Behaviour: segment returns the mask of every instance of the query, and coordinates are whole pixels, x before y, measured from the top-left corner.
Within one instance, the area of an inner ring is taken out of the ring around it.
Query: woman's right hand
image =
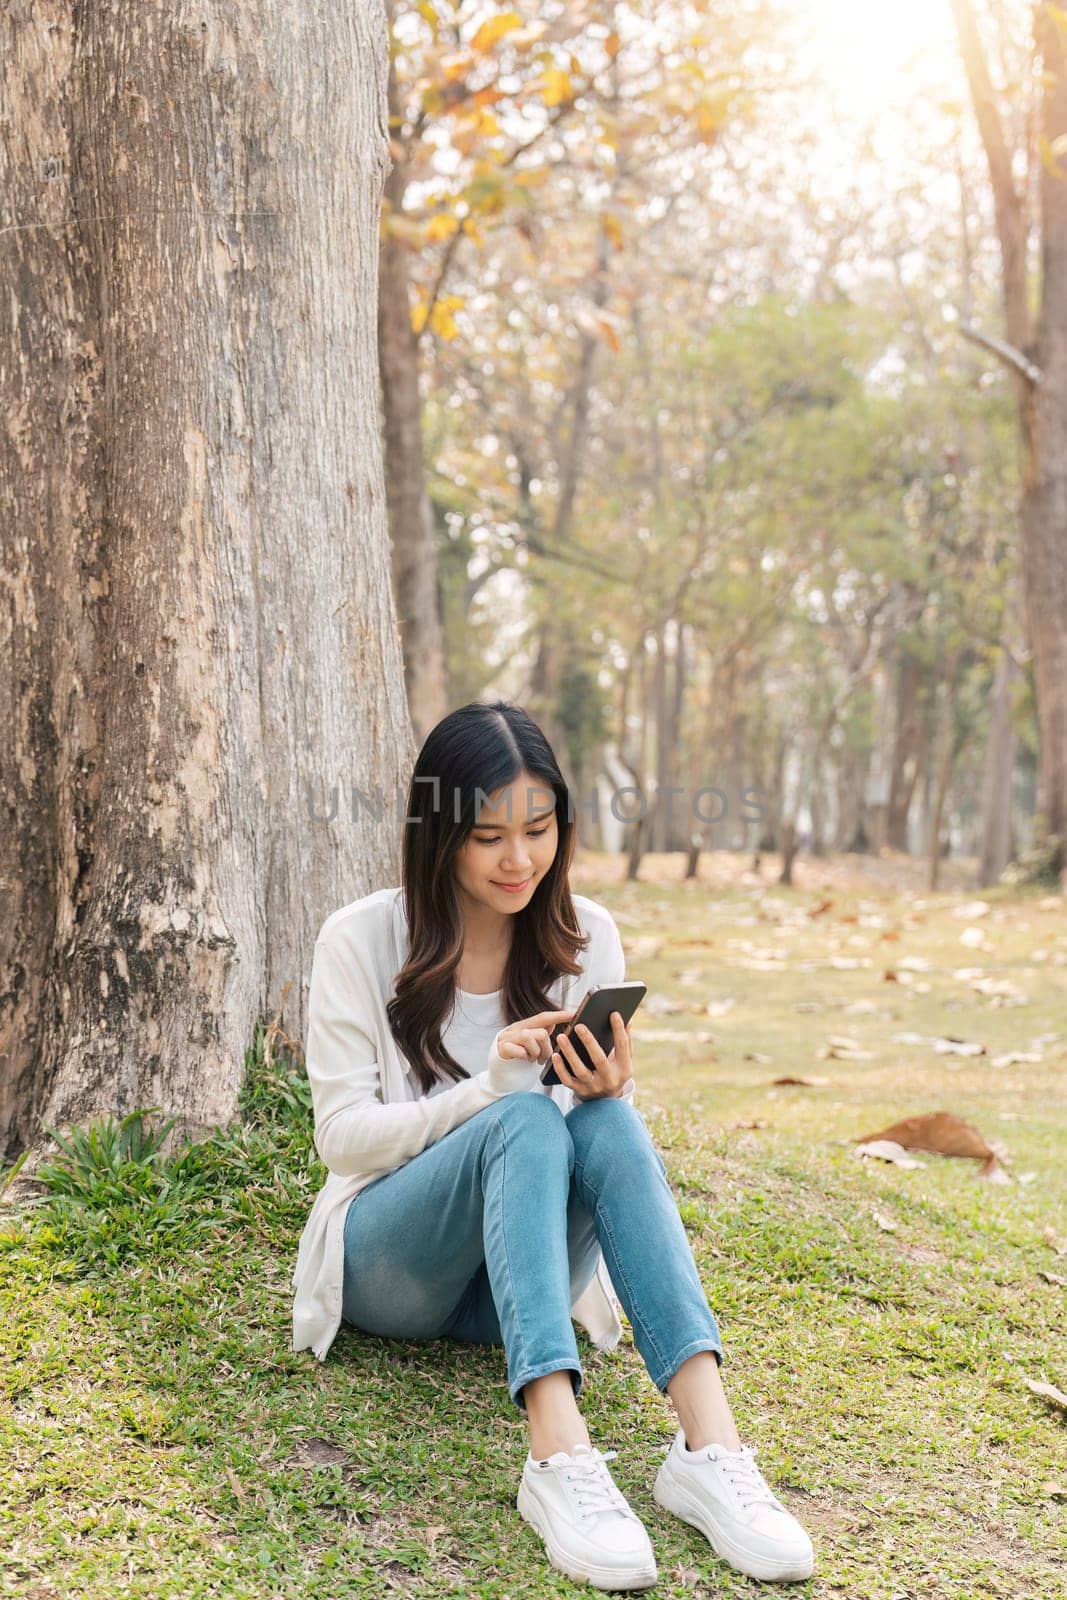
[[[576,1007],[565,1010],[547,1011],[514,1022],[498,1032],[495,1041],[495,1050],[490,1052],[488,1075],[491,1086],[499,1095],[532,1087],[536,1080],[531,1068],[537,1068],[551,1060],[551,1033],[556,1026],[574,1016]]]
[[[506,1059],[522,1059],[547,1063],[551,1055],[551,1033],[557,1024],[574,1016],[576,1008],[563,1011],[546,1011],[508,1025],[497,1036],[497,1052]]]

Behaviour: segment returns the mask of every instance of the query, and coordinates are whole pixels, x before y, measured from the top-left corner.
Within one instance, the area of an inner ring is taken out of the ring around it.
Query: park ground
[[[610,906],[649,998],[634,1024],[639,1106],[663,1156],[726,1345],[728,1386],[744,1437],[757,1444],[766,1474],[817,1541],[817,1576],[785,1591],[750,1583],[714,1558],[702,1536],[654,1506],[651,1480],[675,1430],[671,1404],[652,1387],[626,1327],[620,1347],[601,1354],[580,1334],[588,1427],[654,1539],[661,1572],[655,1595],[915,1600],[1067,1596],[1067,1430],[1063,1409],[1028,1384],[1067,1388],[1067,1105],[1067,923],[1062,900],[1038,889],[973,891],[962,866],[946,862],[943,890],[925,892],[920,869],[903,860],[801,860],[794,888],[777,886],[773,856],[756,877],[739,856],[702,857],[699,882],[679,882],[679,858],[647,857],[634,884],[606,857],[580,857],[572,886]],[[290,1349],[290,1277],[299,1231],[323,1174],[312,1147],[306,1079],[268,1031],[251,1049],[242,1120],[178,1162],[136,1171],[88,1154],[82,1179],[89,1201],[5,1198],[0,1217],[3,1372],[0,1592],[27,1600],[198,1597],[473,1596],[493,1600],[585,1593],[551,1569],[513,1502],[526,1442],[499,1348],[377,1340],[343,1327],[324,1364]],[[927,1155],[908,1168],[857,1157],[856,1140],[902,1117],[942,1109],[970,1121],[1003,1157],[1004,1182],[980,1177],[978,1161]]]

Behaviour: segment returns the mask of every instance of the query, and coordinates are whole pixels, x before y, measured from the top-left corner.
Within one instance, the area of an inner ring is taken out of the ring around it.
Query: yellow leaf
[[[429,24],[436,39],[439,26],[439,19],[430,0],[420,0],[415,9]]]
[[[438,243],[448,238],[459,228],[458,219],[450,213],[442,212],[431,217],[425,228],[425,238],[427,243]]]
[[[465,75],[473,64],[470,56],[465,53],[454,53],[440,58],[440,68],[446,82],[451,82]]]
[[[463,304],[463,300],[457,297],[443,296],[437,300],[430,318],[430,325],[433,332],[446,341],[450,341],[456,337],[459,331],[453,315],[453,310]]]
[[[1050,142],[1044,135],[1039,135],[1038,142],[1039,155],[1044,168],[1054,179],[1061,179],[1066,175],[1058,160],[1059,153],[1054,146],[1059,140]]]
[[[472,239],[476,245],[481,246],[484,244],[484,236],[481,230],[471,218],[466,218],[463,223],[463,232]]]
[[[601,223],[605,233],[616,249],[621,249],[623,245],[623,231],[621,223],[617,216],[605,213],[601,218]]]
[[[542,74],[540,81],[542,101],[546,107],[555,106],[573,98],[573,88],[570,76],[559,68],[551,68]]]
[[[503,12],[490,17],[477,29],[470,42],[471,48],[481,53],[487,53],[506,34],[522,26],[522,18],[514,12]]]
[[[426,324],[427,308],[425,300],[418,302],[411,307],[410,315],[412,328],[416,334],[421,333]]]
[[[602,336],[614,353],[618,353],[621,347],[617,332],[613,324],[604,317],[598,317],[598,322]]]

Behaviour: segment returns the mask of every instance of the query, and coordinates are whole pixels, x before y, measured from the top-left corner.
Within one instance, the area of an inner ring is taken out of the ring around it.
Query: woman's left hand
[[[574,1027],[596,1069],[594,1073],[584,1065],[567,1036],[561,1033],[551,1058],[554,1069],[562,1084],[572,1089],[577,1100],[608,1097],[621,1097],[623,1087],[634,1074],[630,1024],[623,1024],[621,1014],[615,1010],[610,1016],[615,1045],[606,1055],[588,1028],[580,1022]]]

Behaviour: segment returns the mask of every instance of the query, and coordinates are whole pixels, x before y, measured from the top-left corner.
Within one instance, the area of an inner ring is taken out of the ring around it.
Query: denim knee
[[[578,1161],[584,1167],[594,1155],[602,1152],[614,1158],[623,1149],[633,1152],[642,1150],[652,1155],[661,1172],[665,1174],[665,1167],[639,1112],[630,1101],[612,1097],[599,1097],[577,1102],[565,1118]]]
[[[556,1152],[565,1157],[569,1172],[574,1170],[574,1148],[567,1119],[553,1098],[530,1091],[511,1093],[500,1098],[492,1107],[493,1122],[504,1125],[509,1142],[517,1137],[524,1141],[531,1141],[539,1151]]]

